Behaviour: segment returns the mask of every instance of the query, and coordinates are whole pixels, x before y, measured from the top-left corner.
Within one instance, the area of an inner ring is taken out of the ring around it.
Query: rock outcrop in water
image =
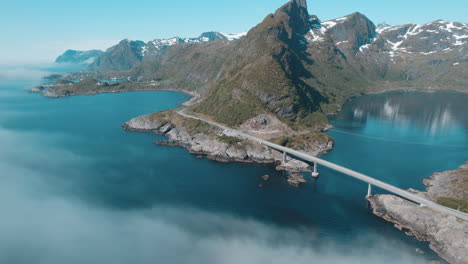
[[[422,207],[404,199],[391,195],[377,195],[369,198],[375,215],[381,217],[390,222],[394,223],[395,227],[420,240],[429,242],[431,248],[447,261],[453,264],[464,264],[468,263],[468,222],[433,210],[426,207]],[[447,206],[457,209],[463,209],[468,203],[468,164],[465,165],[456,170],[433,174],[432,179],[423,181],[427,187],[427,192],[421,192],[417,194]]]
[[[288,158],[286,163],[282,163],[283,155],[277,151],[271,149],[257,143],[234,137],[229,136],[219,129],[197,120],[191,120],[183,118],[173,111],[166,111],[166,112],[142,116],[133,119],[127,122],[123,125],[125,129],[129,131],[154,133],[168,137],[168,141],[161,141],[156,143],[160,145],[180,146],[185,148],[193,154],[200,155],[205,155],[209,158],[217,161],[226,162],[251,162],[275,164],[278,170],[284,170],[293,173],[303,171],[310,171],[310,166],[306,163]],[[322,154],[330,150],[333,143],[329,137],[324,137],[324,142],[318,142],[311,154],[316,155]],[[296,186],[306,181],[301,180],[297,175],[292,174],[290,182]]]

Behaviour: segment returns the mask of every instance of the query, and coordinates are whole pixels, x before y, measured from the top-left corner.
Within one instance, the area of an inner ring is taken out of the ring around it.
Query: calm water
[[[127,93],[52,99],[26,93],[22,90],[38,80],[2,80],[0,86],[0,167],[4,174],[1,183],[6,194],[0,195],[0,209],[7,220],[0,224],[0,231],[13,230],[7,242],[0,239],[0,262],[17,263],[61,263],[95,263],[99,261],[121,263],[154,263],[155,259],[171,263],[217,263],[221,262],[282,263],[287,260],[299,263],[309,263],[313,259],[328,263],[416,263],[435,258],[425,245],[403,235],[390,225],[371,214],[364,199],[368,186],[340,174],[321,168],[321,178],[298,188],[290,187],[281,175],[268,166],[218,163],[207,160],[200,160],[180,148],[156,146],[151,143],[164,138],[154,135],[124,132],[120,127],[124,122],[136,116],[175,107],[187,99],[186,95],[170,92]],[[467,119],[463,114],[467,109],[468,96],[454,93],[391,93],[361,97],[349,103],[333,122],[336,130],[328,132],[336,139],[336,149],[324,158],[402,187],[422,189],[421,180],[436,171],[456,168],[468,159]],[[273,177],[264,188],[258,188],[264,173]],[[78,254],[70,259],[70,253],[82,250],[89,243],[89,254]],[[421,257],[414,252],[418,246],[428,253]],[[65,205],[55,206],[56,199]]]

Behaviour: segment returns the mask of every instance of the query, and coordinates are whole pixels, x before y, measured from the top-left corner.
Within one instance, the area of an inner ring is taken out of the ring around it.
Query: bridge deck
[[[380,188],[413,202],[425,206],[443,213],[449,214],[468,221],[468,214],[441,205],[427,199],[419,196],[397,187],[363,174],[325,160],[313,156],[306,153],[291,149],[253,136],[243,132],[226,127],[217,123],[184,113],[184,109],[177,112],[184,117],[202,121],[227,131],[231,134],[250,140],[258,142],[275,150],[289,154],[291,156],[307,161],[318,164],[342,173],[346,175]]]

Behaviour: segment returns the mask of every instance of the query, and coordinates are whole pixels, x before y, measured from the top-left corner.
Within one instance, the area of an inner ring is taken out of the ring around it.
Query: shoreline
[[[195,104],[202,96],[198,93],[184,89],[172,88],[161,88],[151,87],[151,89],[142,89],[126,90],[117,91],[119,90],[109,91],[99,91],[67,95],[49,95],[42,92],[38,92],[43,96],[49,98],[62,98],[72,96],[78,96],[82,95],[89,96],[108,93],[144,92],[157,92],[161,91],[176,92],[184,94],[189,97],[187,100],[177,104],[180,107],[179,110],[185,107]],[[467,90],[432,88],[406,88],[400,87],[396,88],[379,91],[373,91],[367,92],[348,98],[335,113],[325,114],[329,117],[337,114],[343,110],[343,106],[352,100],[362,96],[378,94],[382,94],[396,92],[419,92],[430,93],[441,92],[468,93]],[[275,161],[255,160],[247,161],[244,159],[229,159],[213,156],[208,152],[200,152],[194,151],[187,147],[187,144],[174,142],[170,143],[159,142],[159,144],[163,144],[182,147],[186,149],[191,153],[195,155],[203,155],[212,160],[223,162],[239,162],[244,163],[273,164],[279,164]],[[325,150],[319,151],[317,157],[319,157],[330,152],[334,149],[333,145]],[[124,124],[124,129],[129,131],[149,133],[154,133],[154,131],[140,131],[137,129],[127,129]],[[326,133],[329,129],[333,127],[329,122],[328,125],[321,132]],[[166,136],[165,133],[155,133],[161,135]],[[310,167],[309,169],[305,171],[310,171]],[[144,82],[139,84],[145,84]]]
[[[310,171],[310,168],[280,168],[282,164],[281,157],[272,155],[267,159],[252,158],[252,156],[246,159],[245,156],[225,156],[201,149],[194,148],[192,143],[196,141],[196,136],[191,136],[188,142],[180,139],[174,141],[174,135],[168,134],[175,129],[166,127],[167,124],[157,127],[148,129],[141,129],[132,127],[128,124],[131,120],[123,125],[125,130],[134,132],[159,134],[168,138],[168,140],[156,142],[153,144],[165,146],[181,147],[187,150],[191,155],[202,156],[213,161],[225,163],[233,162],[240,163],[252,163],[272,166],[278,170],[282,170],[291,172],[300,171]],[[390,216],[388,211],[382,213],[382,208],[400,205],[402,202],[398,200],[389,200],[392,202],[385,205],[376,199],[387,197],[383,195],[377,195],[369,199],[375,215],[394,224],[396,228],[411,236],[415,236],[418,240],[430,242],[430,248],[443,258],[457,264],[462,262],[454,262],[451,257],[444,253],[444,249],[440,245],[429,238],[429,235],[419,230],[415,230],[411,223],[403,223],[394,216]],[[78,94],[58,96],[47,96],[42,93],[43,96],[51,98],[61,98],[71,96],[85,95],[89,96],[104,93],[145,92],[149,92],[166,91],[183,93],[189,97],[186,101],[176,104],[183,108],[195,103],[201,98],[200,94],[183,89],[169,88],[162,88],[158,89],[153,87],[153,89],[138,89],[126,91],[116,91],[94,92]],[[434,93],[439,92],[462,93],[468,93],[468,91],[454,89],[420,88],[409,88],[397,88],[363,93],[349,98],[341,105],[339,110],[332,114],[327,114],[327,116],[335,115],[342,111],[344,105],[352,100],[362,96],[398,92],[413,92]],[[211,140],[202,142],[207,145],[218,145],[222,143]],[[426,221],[435,221],[436,214],[432,214],[427,217]],[[333,145],[326,151],[322,152],[318,157],[334,150]],[[418,212],[423,209],[410,205],[411,210]],[[229,148],[228,146],[224,149],[226,154]],[[132,120],[143,117],[143,116],[133,118]],[[181,133],[179,130],[176,134]]]
[[[160,117],[155,113],[134,118],[122,125],[124,130],[133,132],[146,133],[150,133],[164,136],[168,139],[153,143],[157,145],[180,147],[185,149],[193,155],[206,157],[207,159],[224,163],[236,162],[241,163],[253,163],[272,166],[278,171],[285,171],[291,175],[295,173],[312,171],[309,164],[289,157],[283,163],[283,155],[279,152],[266,147],[256,142],[243,139],[236,143],[227,143],[222,141],[218,136],[224,132],[221,129],[213,127],[213,131],[202,133],[189,130],[185,127],[191,124],[183,122],[193,122],[193,120],[187,119],[175,113],[171,117],[166,120]],[[333,141],[322,142],[316,146],[314,155],[320,156],[328,152],[332,149]],[[296,186],[296,182],[292,179],[292,185]]]
[[[375,215],[391,223],[395,227],[409,236],[413,236],[420,241],[429,242],[431,249],[448,262],[454,264],[463,264],[468,263],[468,222],[448,215],[425,208],[394,195],[376,195],[368,198]],[[427,189],[423,191],[409,190],[416,194],[436,202],[441,198],[446,199],[457,199],[468,202],[464,183],[468,181],[468,162],[456,169],[451,171],[437,172],[422,181]]]

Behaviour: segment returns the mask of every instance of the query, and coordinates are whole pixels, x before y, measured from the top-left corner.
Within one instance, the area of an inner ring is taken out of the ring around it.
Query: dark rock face
[[[282,20],[283,25],[288,34],[289,40],[299,35],[303,35],[310,30],[311,24],[309,20],[310,18],[309,14],[307,10],[307,4],[305,0],[293,0],[283,6],[273,15]]]
[[[101,55],[103,54],[103,52],[99,50],[82,51],[72,50],[67,50],[65,53],[58,57],[55,61],[56,63],[60,63],[81,64],[89,64],[93,62],[97,58]]]
[[[363,15],[359,13],[354,13],[337,22],[335,26],[330,27],[329,32],[330,36],[335,43],[342,43],[343,45],[339,47],[342,48],[344,52],[348,57],[352,57],[358,52],[360,47],[364,45],[369,44],[373,41],[376,35],[376,28],[373,22]]]

